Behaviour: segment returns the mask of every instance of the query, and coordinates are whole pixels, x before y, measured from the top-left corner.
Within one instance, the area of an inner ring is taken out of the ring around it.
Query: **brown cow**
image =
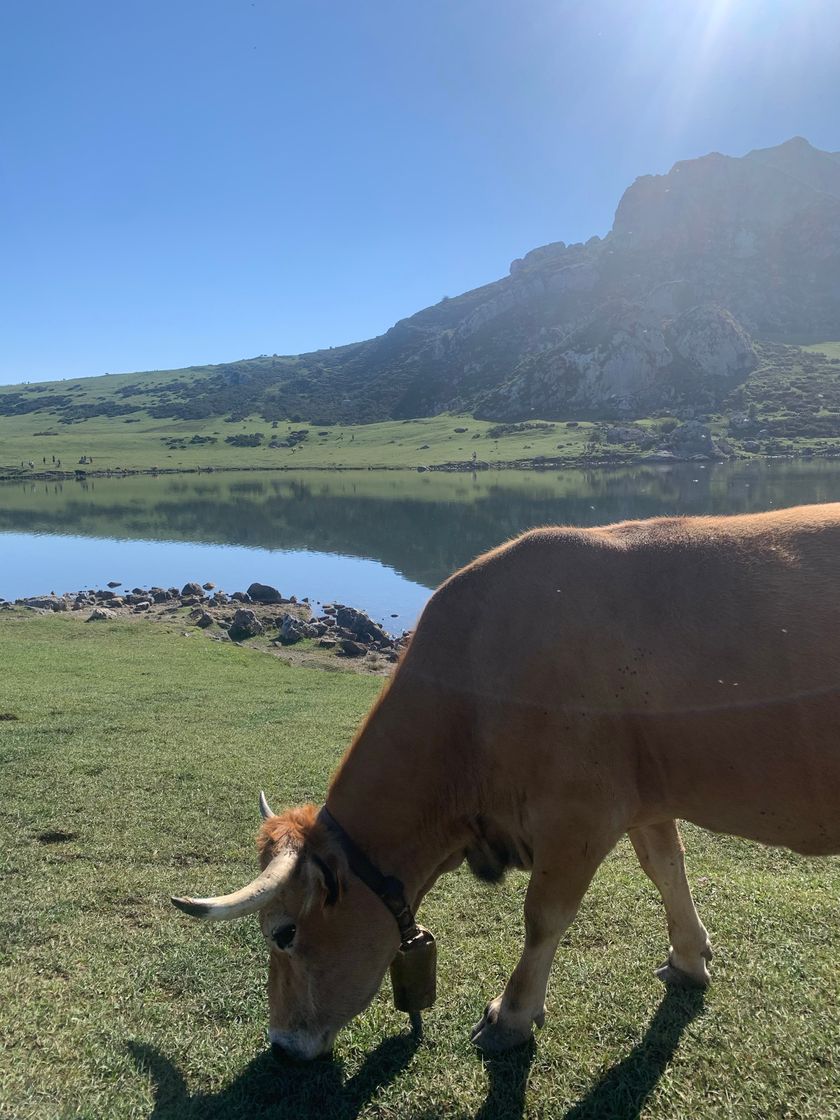
[[[672,946],[661,979],[708,983],[709,940],[691,898],[675,819],[808,854],[840,853],[840,503],[736,517],[666,518],[587,529],[550,528],[533,531],[481,557],[448,580],[429,601],[402,663],[347,752],[320,811],[310,806],[267,817],[258,836],[263,873],[246,888],[218,900],[174,899],[183,910],[213,919],[257,911],[270,949],[270,1036],[273,1044],[303,1058],[328,1051],[338,1030],[371,1001],[400,942],[392,897],[384,906],[359,869],[360,849],[416,905],[440,875],[466,860],[477,876],[494,880],[510,866],[529,869],[524,952],[503,993],[489,1004],[472,1037],[488,1053],[522,1042],[543,1019],[547,980],[555,951],[601,861],[626,831],[664,901]]]

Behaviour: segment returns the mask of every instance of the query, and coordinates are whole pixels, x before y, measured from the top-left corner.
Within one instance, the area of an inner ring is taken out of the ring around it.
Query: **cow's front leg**
[[[576,915],[581,901],[598,866],[617,838],[595,840],[581,832],[573,842],[558,850],[555,837],[547,860],[536,860],[526,895],[525,906],[525,944],[523,953],[503,993],[488,1004],[483,1016],[470,1035],[474,1044],[486,1054],[498,1053],[526,1042],[531,1036],[533,1024],[542,1027],[545,1013],[545,997],[549,973],[559,940]]]

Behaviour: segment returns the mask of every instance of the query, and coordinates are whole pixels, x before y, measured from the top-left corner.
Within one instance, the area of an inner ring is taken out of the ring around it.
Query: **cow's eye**
[[[291,945],[296,933],[296,927],[293,923],[288,925],[277,927],[272,934],[272,938],[279,949],[284,950]]]

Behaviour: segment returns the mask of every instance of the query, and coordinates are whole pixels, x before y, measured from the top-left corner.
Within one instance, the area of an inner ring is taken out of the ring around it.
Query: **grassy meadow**
[[[651,975],[667,947],[663,908],[624,842],[604,864],[559,952],[549,992],[549,1016],[534,1046],[485,1062],[468,1045],[469,1028],[514,966],[521,945],[524,876],[512,874],[499,889],[481,886],[461,871],[440,882],[421,912],[440,940],[439,1004],[426,1015],[426,1039],[417,1045],[384,988],[369,1010],[339,1036],[333,1061],[279,1067],[265,1050],[265,951],[254,919],[203,927],[172,910],[168,894],[222,892],[253,874],[258,788],[279,805],[322,797],[330,773],[382,682],[375,678],[291,668],[256,651],[186,637],[180,627],[134,621],[85,625],[76,617],[0,612],[0,766],[3,774],[0,921],[0,1117],[9,1120],[81,1117],[180,1120],[302,1117],[603,1119],[741,1117],[827,1118],[840,1115],[838,988],[840,859],[814,861],[685,828],[690,876],[716,951],[709,993],[666,992]]]
[[[831,342],[825,342],[803,346],[803,349],[811,353],[822,354],[831,359],[840,359],[840,341],[835,341]]]
[[[105,471],[118,469],[175,471],[213,469],[378,469],[414,468],[470,459],[474,450],[479,460],[493,464],[542,457],[572,459],[588,457],[587,439],[594,425],[584,422],[570,429],[562,422],[493,439],[488,434],[496,425],[470,417],[446,414],[430,418],[322,428],[279,420],[276,428],[257,415],[229,424],[219,416],[208,420],[155,419],[146,414],[136,417],[97,417],[67,425],[39,412],[13,416],[0,416],[0,477],[17,477],[54,469],[52,456],[61,461],[61,470]],[[225,443],[227,436],[246,436],[259,432],[264,437],[260,447],[236,446]],[[307,438],[295,446],[270,448],[270,440],[286,441],[293,431],[307,430]],[[93,456],[92,465],[78,463],[82,456]],[[207,445],[192,440],[214,440]]]

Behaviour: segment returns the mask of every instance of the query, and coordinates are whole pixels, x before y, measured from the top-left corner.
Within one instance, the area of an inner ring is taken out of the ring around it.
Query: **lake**
[[[516,471],[458,474],[399,472],[245,472],[93,479],[57,482],[32,481],[0,484],[0,596],[8,599],[51,591],[60,593],[119,580],[127,587],[211,581],[228,592],[245,589],[254,580],[278,586],[282,593],[321,602],[342,601],[363,608],[393,631],[412,626],[431,589],[474,556],[529,527],[555,523],[594,525],[622,519],[668,514],[737,513],[840,499],[840,462],[813,461],[648,464],[627,468],[533,472]]]

